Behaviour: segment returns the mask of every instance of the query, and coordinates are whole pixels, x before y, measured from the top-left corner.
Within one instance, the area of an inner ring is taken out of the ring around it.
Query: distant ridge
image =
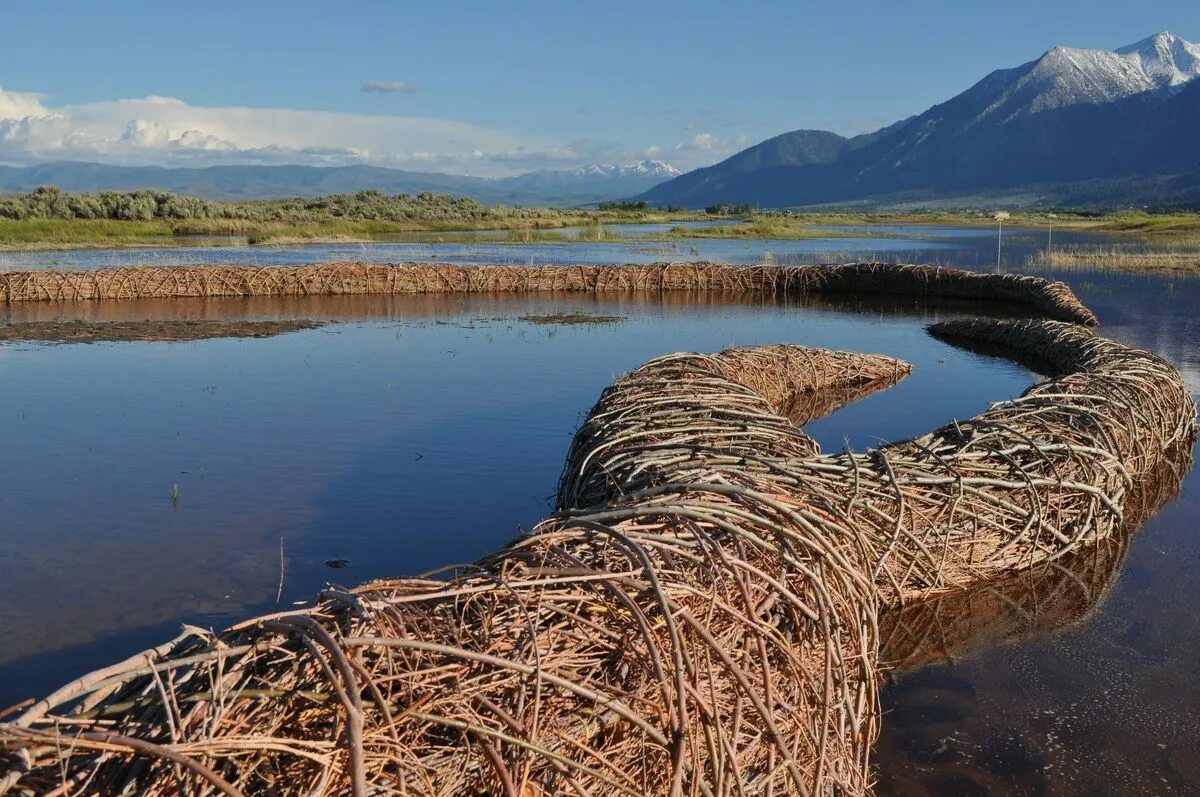
[[[1200,206],[1200,47],[1166,31],[1115,51],[1055,47],[1033,62],[992,73],[965,92],[920,114],[868,135],[846,138],[824,131],[800,130],[769,139],[710,167],[693,171],[654,187],[639,197],[652,202],[697,207],[721,203],[749,203],[767,207],[881,203],[956,206],[1003,203],[1091,205],[1109,207],[1135,204]]]
[[[571,206],[622,198],[641,192],[662,181],[679,175],[679,171],[662,161],[648,160],[626,165],[594,165],[571,170],[541,170],[511,177],[493,179],[408,171],[371,166],[318,167],[294,165],[226,165],[197,168],[129,167],[86,162],[60,161],[25,167],[0,166],[0,192],[24,192],[41,185],[53,185],[68,191],[85,191],[153,189],[213,199],[248,199],[311,196],[374,189],[389,193],[442,193],[469,197],[488,204]]]

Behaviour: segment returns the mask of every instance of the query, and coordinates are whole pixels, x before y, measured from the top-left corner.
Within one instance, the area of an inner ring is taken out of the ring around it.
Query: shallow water
[[[864,447],[926,431],[1018,393],[1038,378],[1019,365],[958,350],[927,336],[924,325],[948,316],[1004,311],[999,306],[826,298],[794,303],[725,297],[552,295],[272,298],[16,305],[0,310],[1,318],[308,317],[335,320],[335,325],[269,339],[77,345],[0,344],[0,416],[6,420],[0,470],[6,517],[0,529],[0,566],[10,598],[0,606],[0,705],[6,705],[168,637],[180,621],[215,627],[275,607],[283,547],[283,605],[311,597],[327,579],[347,584],[474,559],[546,514],[573,428],[613,377],[657,354],[779,341],[887,353],[914,362],[915,372],[901,384],[810,425],[824,448]],[[1192,645],[1198,629],[1200,480],[1190,474],[1179,497],[1136,534],[1110,588],[1093,590],[1094,611],[1067,629],[1050,630],[902,673],[884,690],[884,719],[877,755],[881,794],[1063,794],[1195,793],[1200,787],[1200,661]],[[1101,317],[1103,333],[1169,356],[1200,388],[1200,281],[1075,271],[1060,274]],[[554,311],[624,316],[616,325],[538,326],[519,318]],[[591,257],[590,244],[556,248],[572,257]],[[756,247],[758,260],[778,242],[735,242]],[[350,559],[349,570],[326,569],[330,557]]]
[[[209,264],[280,265],[333,261],[485,263],[530,264],[648,263],[661,261],[704,260],[742,264],[767,261],[789,264],[820,262],[844,262],[855,258],[950,264],[975,268],[1021,265],[1048,244],[1045,230],[1005,229],[999,248],[995,228],[967,228],[938,225],[849,225],[826,227],[830,235],[802,240],[751,240],[708,238],[542,242],[529,244],[469,240],[497,235],[496,230],[461,233],[423,233],[421,241],[274,246],[270,245],[179,246],[167,249],[130,248],[86,250],[70,252],[0,252],[0,270],[59,269],[87,269],[123,266]],[[611,233],[628,236],[654,236],[674,227],[714,226],[720,222],[685,222],[655,225],[614,225],[604,228]],[[1054,233],[1055,247],[1109,242],[1113,239],[1090,233],[1066,231]],[[581,227],[544,231],[570,238],[579,234]]]

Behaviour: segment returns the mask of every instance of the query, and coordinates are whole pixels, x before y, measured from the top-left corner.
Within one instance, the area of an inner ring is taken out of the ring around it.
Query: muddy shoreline
[[[36,321],[18,322],[0,325],[0,342],[86,343],[107,342],[156,342],[189,341],[219,338],[262,338],[324,326],[326,322],[307,319],[283,320],[229,320],[225,321],[161,319],[149,320],[138,321]]]

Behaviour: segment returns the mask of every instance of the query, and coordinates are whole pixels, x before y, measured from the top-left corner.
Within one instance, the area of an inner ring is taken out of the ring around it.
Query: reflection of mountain
[[[1070,205],[1178,204],[1200,202],[1200,160],[1195,149],[1200,127],[1200,47],[1165,32],[1114,52],[1057,47],[1023,66],[995,71],[961,94],[922,113],[872,133],[847,139],[824,131],[803,130],[786,133],[745,150],[716,165],[690,172],[651,189],[642,197],[653,202],[703,206],[718,203],[748,203],[771,207],[875,201],[986,207],[1007,196],[1013,204],[1040,202]]]
[[[986,648],[1064,629],[1084,620],[1100,605],[1122,567],[1133,535],[1142,523],[1177,495],[1183,479],[1192,466],[1192,449],[1190,445],[1171,454],[1159,469],[1135,485],[1124,504],[1125,523],[1119,535],[1056,561],[1051,561],[975,588],[912,604],[881,617],[882,662],[901,671],[939,662],[951,662]]]

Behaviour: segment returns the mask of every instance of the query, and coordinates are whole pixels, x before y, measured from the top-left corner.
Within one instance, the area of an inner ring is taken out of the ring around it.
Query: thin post
[[[996,266],[998,272],[1001,266],[1002,244],[1002,239],[1003,221],[1011,216],[1007,211],[999,211],[994,214],[994,217],[998,222],[997,257]]]

